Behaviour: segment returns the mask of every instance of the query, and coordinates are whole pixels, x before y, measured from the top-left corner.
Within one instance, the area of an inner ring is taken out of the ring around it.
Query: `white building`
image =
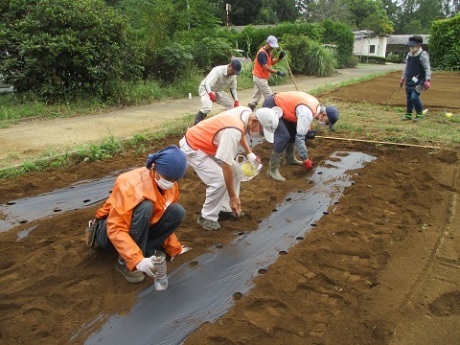
[[[366,30],[362,30],[353,32],[355,37],[353,52],[354,55],[363,56],[361,57],[367,56],[380,57],[385,58],[386,54],[387,39],[390,35],[377,35],[372,32],[374,31]]]
[[[365,57],[379,57],[386,58],[389,52],[403,56],[407,53],[408,49],[405,45],[408,41],[411,35],[377,35],[372,32],[374,31],[366,30],[362,30],[360,31],[354,31],[355,41],[354,40],[353,54],[359,56],[363,59]],[[420,35],[423,39],[423,47],[425,51],[429,42],[429,35]]]

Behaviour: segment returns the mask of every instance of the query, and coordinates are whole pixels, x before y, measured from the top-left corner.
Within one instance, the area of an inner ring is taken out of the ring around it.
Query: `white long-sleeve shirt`
[[[200,87],[204,87],[207,93],[211,92],[218,92],[223,91],[228,87],[232,96],[235,101],[238,100],[237,91],[237,79],[236,75],[229,76],[227,73],[227,69],[228,65],[221,65],[213,68],[206,77],[200,84]]]

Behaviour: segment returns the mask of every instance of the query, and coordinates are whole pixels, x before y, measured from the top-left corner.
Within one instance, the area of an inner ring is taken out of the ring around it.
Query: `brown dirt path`
[[[42,156],[56,155],[71,151],[77,146],[97,142],[110,136],[116,138],[129,138],[138,133],[145,133],[154,132],[170,126],[172,122],[180,123],[185,115],[196,114],[200,106],[199,98],[194,96],[191,101],[187,98],[157,102],[144,106],[130,107],[107,113],[70,118],[42,120],[35,121],[29,120],[21,124],[6,128],[0,128],[0,169],[20,164],[25,160]],[[331,77],[318,78],[308,77],[296,77],[296,83],[300,91],[308,91],[320,86],[340,84],[341,82],[387,71],[402,70],[402,65],[390,65],[377,65],[361,66],[357,68],[340,70]],[[241,104],[247,104],[252,95],[252,89],[238,91]],[[286,84],[273,87],[273,91],[282,90],[295,90],[294,84],[288,80]],[[214,106],[212,114],[220,112],[219,106]],[[195,96],[196,90],[190,90]],[[397,77],[394,84],[397,85]]]
[[[338,149],[364,152],[376,156],[377,160],[358,171],[354,179],[355,184],[346,189],[342,198],[306,237],[256,279],[255,289],[235,302],[235,307],[213,324],[204,325],[190,336],[185,344],[244,344],[405,345],[458,344],[460,317],[460,206],[459,202],[460,168],[458,148],[449,150],[433,150],[351,143],[339,143],[317,138],[309,143],[310,153],[318,165]],[[83,230],[99,204],[86,209],[69,212],[18,226],[8,232],[0,233],[0,344],[83,344],[87,334],[80,334],[71,341],[71,336],[85,324],[92,322],[97,316],[128,313],[140,291],[152,283],[150,279],[139,285],[130,285],[115,271],[115,256],[96,250],[88,250],[83,244]],[[272,180],[264,173],[243,186],[241,194],[243,210],[248,216],[236,222],[225,222],[220,232],[205,232],[194,222],[204,198],[204,187],[191,170],[181,182],[181,202],[187,210],[187,219],[178,231],[179,239],[194,248],[167,265],[170,272],[181,264],[189,262],[218,243],[225,245],[232,241],[241,228],[252,229],[284,200],[289,191],[305,188],[305,179],[312,174],[296,167],[283,166],[281,172],[289,181],[281,184]],[[145,155],[127,154],[104,162],[82,163],[67,169],[54,169],[0,182],[0,204],[66,186],[77,181],[102,177],[111,172],[144,164]],[[340,89],[329,96],[345,101],[361,89],[351,85],[353,92]],[[266,143],[256,149],[266,167],[271,147]],[[149,148],[149,152],[179,141],[179,137],[169,137]],[[18,240],[18,231],[35,227],[26,238]],[[381,83],[388,83],[388,79],[382,78]]]

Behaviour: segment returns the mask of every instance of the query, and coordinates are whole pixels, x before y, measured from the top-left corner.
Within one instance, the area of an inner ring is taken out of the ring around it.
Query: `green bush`
[[[333,74],[337,63],[334,57],[334,53],[322,46],[316,41],[312,40],[305,36],[296,36],[288,34],[283,36],[282,38],[285,43],[283,48],[288,52],[288,58],[290,62],[291,71],[296,74],[300,74],[320,76],[328,76]]]
[[[105,2],[101,0],[71,1],[66,0],[1,0],[0,5],[2,20],[0,27],[0,44],[3,54],[0,66],[0,72],[8,83],[14,85],[19,93],[31,91],[48,101],[55,101],[61,99],[73,99],[86,96],[108,98],[119,80],[135,80],[141,76],[142,68],[141,62],[142,56],[135,40],[130,37],[129,30],[123,18],[115,9],[106,6]]]
[[[328,20],[324,20],[321,24],[322,29],[323,27],[322,33],[321,42],[325,44],[331,44],[336,46],[337,52],[337,68],[343,68],[348,66],[350,56],[352,56],[354,41],[354,37],[353,33],[350,28],[345,24]]]
[[[434,21],[431,28],[429,45],[430,49],[430,57],[431,63],[434,69],[456,71],[460,71],[460,14],[458,14],[454,17],[449,19]]]
[[[194,44],[192,48],[192,53],[194,57],[194,60],[198,67],[202,69],[206,72],[208,72],[214,67],[218,65],[229,64],[232,54],[232,46],[231,42],[224,38],[220,38],[218,37],[214,38],[204,37],[199,41]]]
[[[188,69],[192,66],[193,58],[191,51],[191,46],[173,42],[172,44],[164,47],[156,51],[155,55],[152,57],[152,61],[150,65],[146,66],[147,76],[152,77],[164,83],[171,83],[187,75]]]
[[[358,55],[356,56],[358,57],[360,62],[365,63],[382,64],[386,64],[387,59],[383,57],[376,56]]]

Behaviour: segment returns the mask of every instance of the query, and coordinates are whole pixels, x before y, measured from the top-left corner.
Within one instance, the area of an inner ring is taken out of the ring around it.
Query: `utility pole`
[[[231,10],[231,5],[227,3],[226,4],[226,27],[228,31],[229,23],[229,13]]]
[[[190,23],[190,9],[189,0],[186,0],[187,10],[188,24],[187,28],[188,26],[188,31],[190,31],[191,24]]]

